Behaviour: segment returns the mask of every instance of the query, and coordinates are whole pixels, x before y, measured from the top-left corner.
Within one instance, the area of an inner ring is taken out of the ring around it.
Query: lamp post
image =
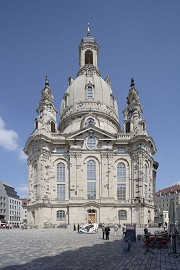
[[[66,211],[65,213],[65,230],[66,228]]]

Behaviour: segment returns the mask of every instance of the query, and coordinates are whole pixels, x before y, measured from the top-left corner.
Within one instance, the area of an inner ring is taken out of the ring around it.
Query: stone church
[[[64,94],[60,107],[60,121],[57,122],[57,111],[53,102],[53,97],[48,79],[46,76],[45,85],[41,93],[41,98],[37,108],[37,117],[35,121],[35,129],[26,142],[24,150],[28,157],[29,202],[28,207],[28,225],[42,228],[48,226],[71,226],[75,223],[85,223],[90,220],[95,223],[118,224],[125,224],[134,223],[138,226],[144,226],[144,224],[154,222],[154,198],[156,182],[156,171],[159,164],[152,158],[156,151],[155,143],[146,130],[146,123],[143,117],[143,111],[133,78],[131,81],[130,88],[127,94],[127,104],[123,112],[124,124],[121,128],[118,118],[118,108],[116,98],[111,88],[110,78],[102,79],[98,65],[98,54],[99,46],[91,34],[88,26],[87,35],[82,40],[79,46],[79,68],[76,78],[68,77],[68,87]]]

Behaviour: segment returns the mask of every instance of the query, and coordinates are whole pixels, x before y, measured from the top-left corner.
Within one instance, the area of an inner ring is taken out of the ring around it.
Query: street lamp
[[[66,211],[65,213],[65,230],[66,228]]]

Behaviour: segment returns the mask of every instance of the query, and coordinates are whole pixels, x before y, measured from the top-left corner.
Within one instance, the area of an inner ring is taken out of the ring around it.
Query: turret
[[[83,38],[79,46],[79,64],[80,68],[78,73],[77,76],[78,76],[85,73],[83,72],[88,72],[88,70],[89,68],[91,72],[95,72],[100,75],[98,67],[98,53],[99,47],[94,38],[90,36],[90,28],[88,23],[88,25],[87,36]]]
[[[38,115],[35,121],[35,125],[37,130],[44,129],[50,132],[55,133],[57,129],[56,121],[56,117],[57,111],[54,105],[53,100],[54,98],[51,92],[51,90],[49,86],[49,81],[47,75],[45,81],[45,86],[42,90],[41,95],[41,99],[38,105],[37,111]]]
[[[145,121],[142,116],[143,112],[141,104],[139,100],[138,92],[135,87],[134,79],[132,77],[131,81],[130,88],[127,98],[127,106],[126,108],[123,112],[124,118],[124,132],[127,133],[131,133],[133,132],[138,133],[142,133],[146,132],[146,125]]]

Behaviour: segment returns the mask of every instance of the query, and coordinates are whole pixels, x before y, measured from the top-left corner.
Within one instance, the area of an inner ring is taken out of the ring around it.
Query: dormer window
[[[92,99],[93,97],[93,89],[91,85],[88,85],[86,89],[87,93],[86,91],[87,97],[87,99]]]
[[[85,52],[85,64],[92,64],[93,66],[93,55],[92,51],[88,50]]]

